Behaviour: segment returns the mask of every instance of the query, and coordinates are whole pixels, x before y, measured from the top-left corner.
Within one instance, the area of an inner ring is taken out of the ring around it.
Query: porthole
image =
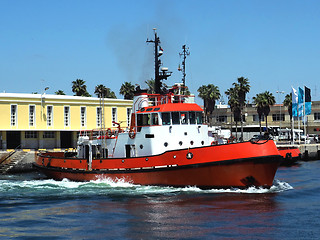
[[[148,161],[148,158],[144,159],[147,161]]]
[[[143,149],[143,145],[141,143],[140,148],[141,149]]]
[[[193,145],[194,143],[194,141],[190,141],[190,144]]]
[[[201,144],[204,145],[204,141],[201,141]]]
[[[166,143],[165,141],[164,146],[167,147],[168,145],[167,141]]]
[[[183,143],[182,141],[179,141],[179,142],[180,147]]]
[[[122,163],[126,162],[124,161],[126,160],[122,159]]]
[[[193,153],[189,152],[188,152],[186,156],[187,159],[192,159],[193,157]]]

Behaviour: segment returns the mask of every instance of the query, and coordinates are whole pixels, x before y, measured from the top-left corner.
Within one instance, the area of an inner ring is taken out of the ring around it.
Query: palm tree
[[[215,103],[220,97],[220,92],[218,87],[212,84],[208,84],[207,86],[203,85],[196,91],[200,92],[198,96],[203,99],[204,103],[204,105],[206,120],[209,121],[209,115],[210,117],[215,107]]]
[[[147,84],[148,88],[147,93],[152,94],[156,93],[155,92],[155,80],[153,79],[151,79],[144,82]]]
[[[240,113],[241,113],[239,101],[238,94],[238,88],[237,84],[232,84],[236,87],[232,88],[230,88],[224,93],[227,95],[228,99],[228,105],[230,106],[231,112],[232,112],[234,116],[234,120],[236,124],[236,139],[237,137],[237,123],[240,119]],[[231,133],[232,131],[232,125],[231,127]],[[232,123],[232,120],[231,121]]]
[[[270,106],[273,106],[275,103],[275,98],[272,93],[268,92],[270,91],[265,91],[263,94],[264,101],[265,101],[264,105],[263,112],[266,118],[266,126],[267,130],[268,128],[267,118],[270,112]]]
[[[124,99],[132,100],[134,96],[135,88],[135,86],[130,83],[132,82],[124,82],[121,87],[120,90],[120,94],[124,96]]]
[[[63,90],[57,90],[55,93],[55,95],[66,95]]]
[[[290,116],[290,125],[291,127],[292,125],[292,93],[286,95],[284,100],[283,102],[284,106],[286,106],[288,108],[288,112]],[[291,141],[293,141],[293,131],[292,126],[291,129]]]
[[[81,79],[76,79],[76,81],[73,81],[72,84],[72,92],[76,93],[75,94],[75,96],[83,96],[88,97],[92,96],[87,92],[87,86],[85,85],[85,81]]]
[[[284,100],[283,102],[284,106],[288,107],[288,112],[290,116],[290,120],[292,117],[292,93],[286,95]]]
[[[243,116],[242,111],[245,104],[246,95],[250,90],[249,80],[247,78],[241,77],[237,79],[238,83],[236,86],[238,87],[238,93],[240,109],[241,134],[241,138],[243,141]]]
[[[105,85],[100,84],[95,87],[95,91],[94,93],[98,96],[96,97],[103,98],[112,98],[116,99],[117,98],[115,94],[111,89],[104,86]]]
[[[148,85],[146,86],[148,86],[147,93],[151,94],[155,94],[155,80],[153,79],[151,79],[144,82]],[[163,89],[167,89],[169,87],[164,83],[162,81],[162,87]]]
[[[265,103],[264,97],[263,93],[259,93],[258,95],[257,93],[255,97],[253,97],[253,101],[257,108],[257,112],[259,117],[260,135],[262,134],[261,120],[264,113],[263,112],[264,107]]]

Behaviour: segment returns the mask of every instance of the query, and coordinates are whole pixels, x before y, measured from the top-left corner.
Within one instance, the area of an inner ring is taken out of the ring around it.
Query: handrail
[[[11,157],[12,155],[16,153],[16,151],[21,145],[22,144],[19,145],[12,151],[6,156],[2,159],[0,159],[0,164],[1,164]]]

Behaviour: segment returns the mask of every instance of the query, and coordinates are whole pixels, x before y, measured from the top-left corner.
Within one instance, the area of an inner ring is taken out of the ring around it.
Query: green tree
[[[265,100],[264,95],[263,93],[259,93],[258,95],[257,93],[255,97],[253,97],[253,101],[256,107],[257,107],[257,111],[259,118],[260,134],[260,135],[262,134],[262,130],[261,123],[262,117],[264,113]]]
[[[76,80],[72,82],[72,92],[74,92],[76,97],[77,96],[91,97],[91,96],[87,91],[87,86],[85,85],[85,81],[81,79],[76,79]]]
[[[57,90],[55,93],[55,95],[66,95],[63,90]]]
[[[155,92],[155,80],[153,79],[151,79],[144,82],[147,84],[148,88],[147,93],[152,94],[156,93]]]
[[[283,100],[284,107],[285,105],[288,109],[288,112],[290,116],[290,126],[292,126],[292,93],[286,95],[284,101]],[[291,127],[291,141],[293,141],[293,130]]]
[[[204,106],[205,114],[207,122],[209,122],[209,115],[210,117],[215,107],[215,103],[220,97],[220,92],[218,87],[213,84],[208,84],[207,86],[203,85],[198,88],[198,96],[203,99],[204,103]]]
[[[270,91],[265,91],[265,92],[261,94],[263,94],[264,102],[263,113],[266,118],[266,127],[268,130],[268,125],[267,118],[270,112],[270,106],[273,106],[275,103],[275,98],[272,93],[268,92]]]
[[[292,93],[286,95],[284,101],[283,100],[284,107],[285,105],[288,109],[288,112],[290,116],[290,119],[292,119]]]
[[[241,138],[243,141],[243,116],[242,112],[245,104],[246,95],[250,90],[251,86],[249,85],[249,81],[247,78],[241,77],[236,80],[239,82],[235,84],[235,88],[237,88],[239,100],[240,110],[240,114],[241,132]]]
[[[135,86],[130,83],[132,82],[124,82],[121,86],[120,91],[119,93],[124,96],[124,99],[132,100],[134,96],[135,88]]]
[[[97,95],[97,97],[102,98],[112,98],[116,99],[117,98],[114,92],[109,88],[108,88],[105,86],[101,84],[95,87],[95,92],[93,93]]]
[[[238,93],[238,86],[237,84],[233,84],[234,86],[233,88],[229,88],[225,93],[227,95],[228,99],[228,104],[230,107],[232,114],[233,112],[234,119],[236,126],[236,138],[238,138],[237,133],[237,124],[240,120],[240,113],[241,113],[239,100]],[[231,132],[232,130],[232,125],[231,127]],[[232,120],[231,121],[232,123]]]

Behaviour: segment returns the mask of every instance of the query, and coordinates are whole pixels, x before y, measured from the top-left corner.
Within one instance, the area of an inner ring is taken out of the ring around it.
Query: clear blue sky
[[[88,91],[93,94],[95,85],[103,84],[113,90],[119,98],[124,97],[119,94],[120,85],[126,81],[143,85],[144,81],[153,77],[153,66],[152,45],[146,43],[147,38],[153,38],[153,28],[157,28],[164,50],[163,63],[174,73],[166,83],[170,85],[181,80],[181,72],[176,71],[180,61],[179,53],[183,44],[188,46],[191,54],[187,59],[187,84],[192,92],[196,94],[199,87],[211,83],[219,87],[222,94],[241,76],[248,78],[251,84],[250,99],[257,94],[267,90],[273,93],[278,101],[277,90],[290,92],[291,86],[298,87],[308,86],[312,92],[312,100],[320,100],[320,0],[297,0],[249,0],[245,1],[239,0],[172,0],[168,1],[136,0],[113,1],[101,0],[0,0],[0,74],[1,84],[0,91],[20,93],[42,92],[45,87],[49,87],[48,93],[53,93],[59,89],[64,90],[66,94],[73,95],[70,83],[78,78],[86,81]]]

